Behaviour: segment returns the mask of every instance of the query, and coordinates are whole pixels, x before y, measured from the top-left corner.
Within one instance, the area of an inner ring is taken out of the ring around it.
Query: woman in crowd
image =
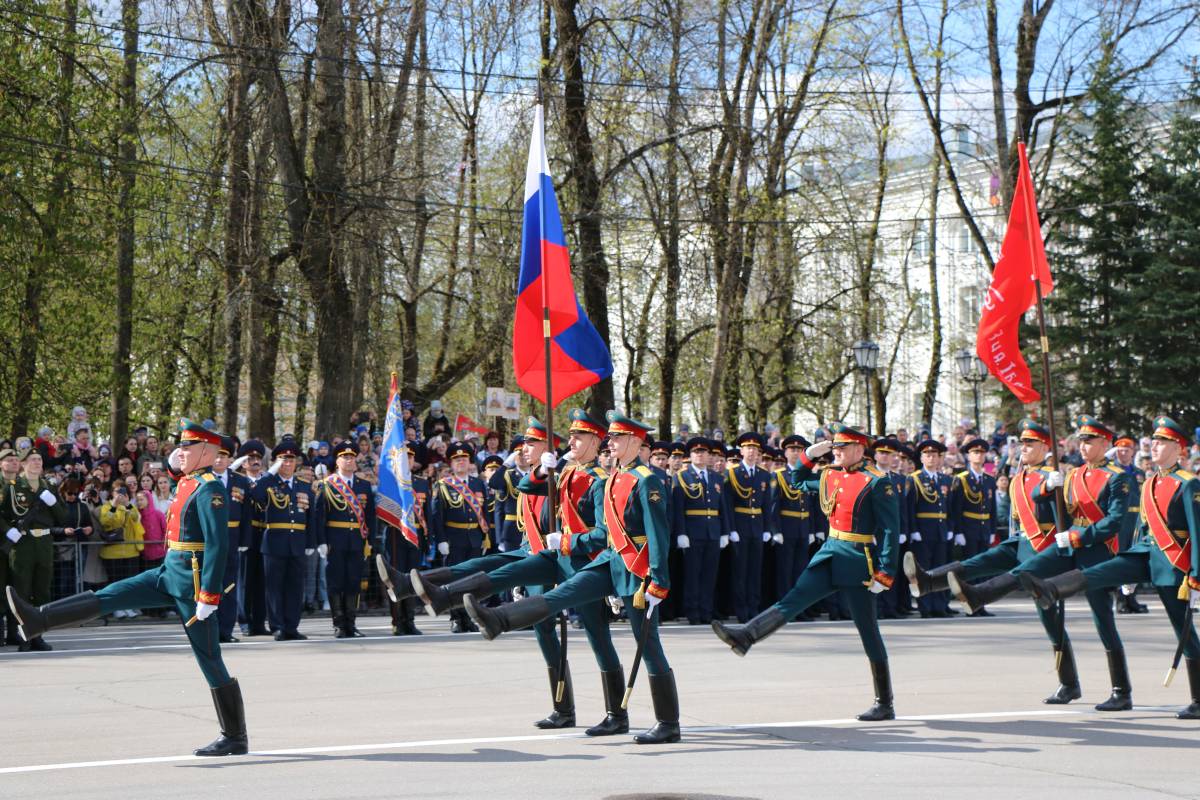
[[[364,433],[357,438],[357,448],[358,452],[356,456],[357,468],[357,474],[365,480],[373,484],[377,482],[377,473],[378,459],[372,451],[371,439]]]
[[[165,516],[171,503],[171,486],[169,477],[164,474],[158,476],[155,480],[155,486],[153,496],[153,502],[156,508]]]
[[[101,528],[100,535],[105,544],[101,549],[100,557],[104,562],[109,582],[113,583],[138,574],[141,565],[140,554],[143,549],[143,532],[139,511],[122,479],[117,479],[111,484],[112,498],[101,507],[99,513]],[[140,616],[137,610],[119,610],[113,613],[115,618],[129,618]]]
[[[52,528],[55,545],[55,550],[52,595],[56,600],[76,593],[77,541],[84,541],[92,534],[94,525],[91,508],[82,496],[82,487],[79,479],[71,477],[63,481],[59,488],[59,497],[64,506],[65,519],[62,528]]]

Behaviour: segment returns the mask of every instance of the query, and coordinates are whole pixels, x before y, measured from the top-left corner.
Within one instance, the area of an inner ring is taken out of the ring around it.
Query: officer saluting
[[[871,666],[875,689],[875,703],[857,719],[869,721],[894,719],[893,699],[887,655],[876,619],[876,595],[891,586],[897,570],[899,507],[891,481],[883,472],[865,463],[862,456],[870,440],[861,432],[837,422],[829,426],[834,438],[809,446],[791,479],[793,487],[818,491],[822,507],[829,520],[828,539],[786,596],[745,625],[727,625],[715,620],[712,625],[714,632],[739,655],[744,655],[754,643],[770,635],[810,605],[838,590],[845,596]],[[818,471],[815,461],[833,448],[834,466]]]
[[[745,432],[738,437],[737,444],[740,449],[741,465],[726,467],[727,480],[724,500],[731,524],[730,539],[733,551],[732,574],[732,591],[734,610],[739,621],[745,623],[758,612],[761,595],[761,578],[764,541],[771,539],[764,526],[764,514],[770,501],[771,474],[758,466],[763,444],[761,435],[756,432]]]
[[[268,474],[254,486],[254,499],[263,526],[262,551],[269,618],[277,641],[308,639],[298,631],[303,604],[303,588],[305,559],[317,546],[316,534],[311,522],[311,512],[314,499],[311,486],[294,475],[301,449],[293,437],[285,436],[272,451],[273,464]]]
[[[364,558],[364,545],[368,546],[376,517],[374,495],[370,483],[355,475],[357,450],[352,442],[346,440],[334,449],[336,471],[314,486],[316,497],[313,510],[313,525],[322,557],[327,558],[326,581],[336,638],[360,637],[364,635],[355,627]]]
[[[124,608],[175,608],[184,624],[193,653],[211,690],[222,735],[194,753],[199,756],[241,755],[248,752],[244,710],[239,683],[230,677],[221,657],[216,612],[224,589],[229,506],[220,483],[210,471],[222,436],[184,418],[180,423],[180,446],[169,457],[173,475],[180,475],[167,516],[167,556],[159,567],[112,584],[96,592],[87,591],[37,608],[27,603],[8,587],[8,600],[18,620],[22,637],[29,641],[50,629],[77,625]]]

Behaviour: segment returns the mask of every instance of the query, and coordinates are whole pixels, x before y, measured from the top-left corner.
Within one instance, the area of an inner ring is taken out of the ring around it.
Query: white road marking
[[[588,738],[584,732],[489,737],[419,740],[383,743],[331,745],[258,751],[252,751],[247,757],[287,756],[362,751],[375,751],[547,741]],[[213,763],[215,759],[188,755],[175,755],[21,766],[0,768],[0,775],[58,771],[89,768],[198,761]],[[863,723],[854,718],[748,723],[730,725],[683,727],[683,734],[733,732],[798,727],[809,727],[855,725],[878,727],[889,723]],[[1066,716],[1091,713],[1085,709],[1037,710],[898,716],[894,723],[1022,717]],[[217,759],[215,763],[230,763],[228,759]]]

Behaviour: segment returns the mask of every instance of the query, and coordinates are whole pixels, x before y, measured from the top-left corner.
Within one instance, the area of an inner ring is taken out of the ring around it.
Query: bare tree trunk
[[[254,266],[250,273],[252,290],[256,305],[250,320],[250,346],[249,401],[247,431],[250,436],[274,440],[276,433],[276,376],[281,334],[281,317],[283,303],[277,282],[278,269],[287,255],[265,253],[263,219],[269,174],[269,137],[264,136],[256,152],[254,170],[254,186],[249,213],[250,227],[249,234]]]
[[[139,0],[121,0],[124,53],[120,98],[121,119],[117,150],[119,179],[115,314],[117,323],[113,358],[110,414],[112,443],[116,449],[124,439],[128,430],[131,383],[131,360],[135,241],[135,222],[133,196],[136,186],[136,168],[139,106],[137,92]]]
[[[311,380],[313,361],[313,350],[309,320],[310,309],[308,301],[300,301],[297,305],[297,340],[298,344],[296,377],[297,393],[293,433],[302,442],[305,438],[309,400],[309,387]]]
[[[931,350],[931,357],[922,398],[921,420],[931,428],[942,360],[943,334],[941,320],[940,293],[937,270],[938,224],[937,212],[941,180],[941,162],[935,157],[932,162],[930,188],[929,240],[928,269],[930,303],[929,307],[930,323],[932,327]]]

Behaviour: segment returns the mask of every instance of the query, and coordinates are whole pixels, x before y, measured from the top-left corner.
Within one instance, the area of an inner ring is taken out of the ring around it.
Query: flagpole
[[[539,185],[538,198],[542,297],[545,382],[545,411],[544,420],[547,432],[547,451],[556,453],[553,417],[552,367],[552,332],[550,314],[549,272],[546,259],[545,194]],[[567,617],[564,609],[560,618],[560,652],[558,681],[555,690],[555,703],[561,702],[566,690],[567,658]],[[547,470],[547,508],[550,533],[557,529],[555,469],[551,468]],[[537,79],[536,100],[538,111],[539,135],[542,148],[542,157],[548,162],[545,147],[545,132],[542,81],[543,69],[539,68]],[[539,27],[545,22],[544,4],[539,1]]]
[[[1032,192],[1032,174],[1029,167],[1024,142],[1018,144],[1021,166],[1029,177],[1029,191],[1024,193],[1027,219],[1027,237],[1035,290],[1036,308],[1039,331],[1045,404],[1051,441],[1050,455],[1052,470],[1059,472],[1054,403],[1050,376],[1049,345],[1045,322],[1043,295],[1033,238],[1034,226],[1038,221],[1037,211]],[[1067,516],[1061,488],[1055,488],[1053,506],[1056,534],[1066,531],[1065,522]],[[1056,670],[1061,667],[1065,637],[1065,601],[1060,600],[1058,606],[1058,627],[1059,641],[1056,650]]]

